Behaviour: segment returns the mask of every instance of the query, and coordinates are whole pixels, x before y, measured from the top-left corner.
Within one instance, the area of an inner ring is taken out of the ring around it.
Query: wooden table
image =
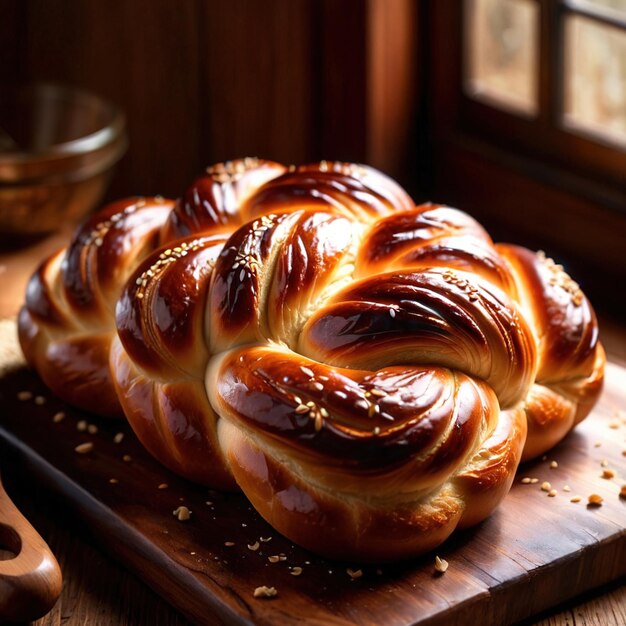
[[[0,462],[0,467],[7,490],[15,502],[47,541],[59,560],[64,574],[64,588],[59,602],[48,615],[34,623],[38,626],[93,624],[108,626],[127,624],[135,626],[148,625],[181,625],[189,623],[141,582],[96,547],[95,539],[89,535],[89,529],[83,528],[69,517],[46,493],[12,473],[11,468]],[[626,622],[626,581],[621,581],[579,599],[542,616],[538,616],[528,623],[538,626],[623,626]],[[26,248],[4,253],[0,252],[0,318],[14,315],[19,307],[27,278],[39,259],[62,244],[66,235],[60,234]],[[612,359],[626,364],[626,330],[604,318],[601,327],[605,345]]]

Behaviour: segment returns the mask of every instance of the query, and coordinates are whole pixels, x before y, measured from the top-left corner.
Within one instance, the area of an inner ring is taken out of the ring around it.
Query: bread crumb
[[[179,506],[173,511],[173,515],[180,521],[187,521],[190,519],[192,512],[185,506]]]
[[[440,556],[435,556],[435,562],[434,567],[437,572],[442,574],[446,572],[449,566],[449,564],[446,560],[439,557]]]
[[[275,587],[259,586],[254,590],[253,594],[255,598],[272,598],[277,596],[278,592]]]

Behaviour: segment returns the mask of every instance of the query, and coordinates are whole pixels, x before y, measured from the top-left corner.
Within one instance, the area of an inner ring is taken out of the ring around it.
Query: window
[[[626,171],[626,0],[464,0],[462,7],[463,63],[463,119],[467,125],[515,143],[522,149],[565,167],[589,174],[596,178],[623,184]]]

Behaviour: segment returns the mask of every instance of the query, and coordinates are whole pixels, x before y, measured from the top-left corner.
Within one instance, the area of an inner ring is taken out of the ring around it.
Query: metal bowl
[[[89,212],[98,203],[106,189],[114,165],[123,155],[127,146],[124,116],[118,108],[94,95],[76,89],[50,84],[36,84],[18,88],[0,90],[0,239],[45,234],[77,221]]]

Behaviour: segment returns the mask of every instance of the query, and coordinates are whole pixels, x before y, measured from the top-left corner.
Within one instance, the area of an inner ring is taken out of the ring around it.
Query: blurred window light
[[[575,15],[567,15],[565,26],[565,73],[564,96],[564,123],[567,128],[592,135],[599,139],[613,142],[626,143],[626,31]],[[610,5],[614,8],[622,8],[626,14],[626,0],[596,0],[597,4]]]
[[[507,110],[533,117],[538,111],[538,55],[539,5],[532,0],[465,0],[464,8],[465,24],[465,91],[473,98]]]

